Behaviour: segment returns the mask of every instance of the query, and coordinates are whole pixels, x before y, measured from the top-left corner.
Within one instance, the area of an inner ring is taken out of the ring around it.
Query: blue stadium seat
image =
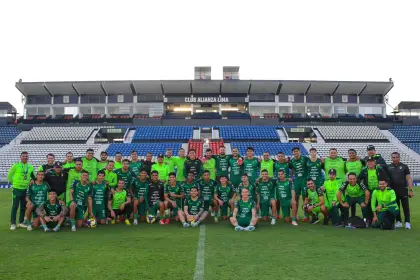
[[[154,157],[155,156],[160,153],[165,153],[166,149],[172,149],[176,153],[181,147],[183,143],[120,143],[116,144],[112,144],[108,147],[107,152],[110,156],[114,156],[116,152],[121,152],[124,157],[130,156],[132,150],[136,150],[140,156],[145,156],[149,152],[153,153]]]
[[[253,147],[255,151],[255,156],[262,156],[264,152],[269,151],[271,156],[275,156],[279,152],[284,152],[288,156],[292,156],[292,148],[297,147],[301,148],[301,155],[308,155],[308,151],[305,148],[301,143],[292,143],[270,142],[231,142],[231,148],[238,148],[240,155],[246,155],[246,151],[248,147]]]
[[[153,140],[151,141],[168,140],[187,140],[193,137],[193,127],[189,126],[140,126],[142,127],[137,127],[133,138],[134,141],[146,141]]]
[[[272,126],[220,126],[220,137],[225,140],[279,140],[279,136],[277,132],[276,127]]]
[[[398,138],[401,142],[406,143],[413,143],[420,142],[420,126],[395,126],[395,127],[389,130],[394,136]]]
[[[19,135],[21,131],[16,128],[17,127],[11,126],[1,126],[0,129],[0,144],[8,144],[15,138]]]

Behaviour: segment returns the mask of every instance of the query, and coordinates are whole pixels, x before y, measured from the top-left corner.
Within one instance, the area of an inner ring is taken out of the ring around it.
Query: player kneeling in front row
[[[371,206],[374,217],[373,216],[372,227],[376,228],[387,229],[395,229],[395,219],[399,211],[399,208],[397,204],[395,191],[387,186],[386,181],[382,180],[379,183],[379,189],[374,190],[372,194]]]
[[[230,219],[231,223],[235,228],[236,231],[251,231],[255,230],[255,227],[258,221],[258,218],[256,214],[256,206],[254,201],[249,199],[249,191],[246,187],[241,190],[241,198],[236,204],[233,212],[233,216]]]
[[[43,228],[45,232],[50,232],[52,227],[54,232],[58,232],[60,229],[60,227],[64,220],[67,212],[67,208],[59,203],[57,196],[55,191],[49,191],[49,200],[40,205],[36,210],[36,212],[39,217],[41,224],[41,228]]]
[[[225,221],[228,217],[228,210],[230,207],[230,214],[232,214],[234,207],[234,198],[235,200],[236,193],[233,186],[229,184],[228,183],[228,179],[226,175],[222,175],[218,178],[220,178],[220,184],[217,185],[215,191],[214,198],[218,203],[218,205],[220,206],[221,214]],[[216,211],[216,217],[218,216],[219,210],[219,206]]]
[[[182,199],[184,198],[184,194],[182,189],[181,184],[176,181],[176,173],[174,172],[170,172],[168,178],[168,182],[165,186],[164,192],[165,204],[165,208],[168,209],[172,210],[172,218],[173,216],[177,222],[179,220],[178,211],[183,208],[182,207]],[[168,222],[169,224],[169,218],[167,218]]]
[[[277,211],[276,209],[277,205],[274,193],[275,191],[275,181],[268,177],[268,172],[265,168],[261,173],[261,178],[257,179],[256,185],[257,207],[260,211],[261,216],[265,221],[268,219],[270,206],[271,206],[272,214],[271,221],[271,225],[275,225],[276,221],[276,215]]]
[[[117,188],[114,193],[110,192],[108,202],[108,207],[112,219],[110,224],[115,224],[115,219],[118,219],[119,216],[124,216],[126,225],[131,225],[129,218],[129,206],[131,202],[130,193],[124,189],[125,183],[124,179],[119,179],[118,182]]]
[[[307,179],[307,187],[305,191],[305,200],[303,208],[305,212],[309,214],[312,218],[311,224],[315,224],[319,222],[318,215],[321,211],[324,216],[324,223],[328,224],[328,211],[325,205],[323,190],[320,188],[316,189],[315,182],[311,179]]]
[[[69,204],[70,208],[70,212],[71,230],[76,232],[76,226],[81,227],[83,223],[85,216],[86,211],[88,207],[89,200],[92,200],[91,193],[92,186],[89,182],[89,173],[84,170],[81,173],[80,181],[75,179],[70,190],[70,200]]]
[[[190,227],[188,226],[196,227],[206,219],[208,215],[207,209],[204,209],[204,202],[198,195],[198,187],[193,186],[190,191],[190,197],[184,200],[184,211],[178,210],[178,215],[181,222],[185,228]]]

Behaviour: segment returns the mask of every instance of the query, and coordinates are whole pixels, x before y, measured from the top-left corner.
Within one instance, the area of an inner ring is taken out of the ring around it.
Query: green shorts
[[[53,221],[46,223],[46,226],[49,228],[53,228],[57,226],[59,224],[56,222],[51,222]]]
[[[38,209],[38,205],[33,204],[34,206],[33,210],[32,211],[32,218],[34,219],[39,217],[37,213],[36,212],[37,207]]]
[[[209,207],[213,205],[213,200],[208,200],[210,201],[204,201],[204,211],[208,211],[207,212],[209,211]]]
[[[221,215],[223,216],[227,216],[228,214],[228,212],[230,205],[229,206],[229,201],[225,202],[224,200],[223,202],[223,206],[220,206]]]
[[[304,196],[307,185],[306,187],[306,180],[298,180],[294,179],[296,180],[293,183],[293,190],[295,191],[295,195],[297,196],[301,196],[300,195]]]
[[[77,220],[84,220],[85,218],[85,216],[87,208],[88,207],[77,205],[76,209],[76,213],[75,218]]]
[[[149,208],[148,206],[146,213],[147,212],[152,215],[155,216],[156,216],[159,210],[159,205],[161,202],[162,201],[158,201],[156,202],[152,205],[149,204]]]
[[[270,208],[270,204],[271,200],[267,201],[265,201],[260,203],[260,215],[263,217],[265,217],[269,216]]]
[[[179,202],[177,201],[176,207],[172,207],[174,206],[170,203],[168,203],[168,209],[171,209],[172,211],[172,216],[177,216],[178,210],[182,209],[181,203],[179,200]]]
[[[92,210],[93,214],[97,219],[102,220],[106,219],[106,215],[105,206],[101,205],[95,205]]]
[[[280,200],[280,205],[283,217],[290,217],[291,215],[291,200]]]
[[[322,178],[318,178],[314,181],[316,189],[321,188],[319,187],[323,186],[324,180]]]
[[[251,221],[251,218],[245,217],[247,218],[240,218],[238,217],[237,219],[238,225],[242,227],[246,227],[250,225]]]
[[[140,216],[146,216],[146,202],[144,201],[138,205],[138,212]]]

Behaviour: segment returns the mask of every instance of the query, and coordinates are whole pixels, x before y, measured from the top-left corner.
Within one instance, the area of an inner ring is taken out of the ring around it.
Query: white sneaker
[[[14,231],[16,229],[16,225],[14,224],[12,224],[10,228],[10,230]]]
[[[405,224],[405,229],[411,229],[411,224],[407,222]]]
[[[395,224],[395,228],[402,228],[403,226],[403,224],[399,221]]]
[[[292,225],[294,226],[298,226],[298,223],[296,221],[292,221]]]
[[[31,225],[28,225],[27,227],[27,231],[32,231],[33,229]]]
[[[74,226],[72,226],[71,229],[71,231],[75,232],[76,231],[76,227]]]
[[[27,228],[27,225],[25,223],[21,223],[17,226],[23,228]]]
[[[214,222],[217,223],[219,222],[218,217],[216,215],[214,218]]]
[[[275,225],[276,224],[276,220],[277,219],[273,218],[271,220],[271,225]]]
[[[133,225],[138,225],[138,221],[139,220],[135,219],[134,218]]]

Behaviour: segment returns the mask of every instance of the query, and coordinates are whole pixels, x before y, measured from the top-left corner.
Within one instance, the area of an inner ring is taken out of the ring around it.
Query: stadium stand
[[[359,140],[368,141],[372,141],[377,142],[386,141],[387,139],[381,132],[378,127],[374,126],[318,126],[317,128],[320,133],[326,141],[330,140],[337,141],[361,141]]]
[[[297,147],[301,148],[301,155],[308,155],[308,151],[305,148],[301,143],[292,143],[270,142],[231,142],[230,144],[232,149],[234,148],[238,148],[240,154],[244,156],[246,155],[246,151],[248,147],[253,147],[255,151],[255,156],[262,156],[264,152],[269,151],[271,157],[275,157],[278,152],[284,152],[288,156],[292,156],[292,148]]]
[[[96,152],[102,145],[94,144],[90,145],[84,144],[68,144],[64,145],[60,144],[47,144],[43,145],[25,144],[21,144],[10,147],[11,148],[0,153],[0,177],[5,178],[9,169],[14,163],[19,161],[21,152],[25,151],[29,153],[29,161],[34,167],[36,171],[39,166],[46,163],[46,155],[49,153],[53,153],[57,160],[64,160],[67,152],[71,151],[74,155],[74,158],[86,155],[85,154],[87,149],[92,148]]]
[[[210,140],[209,144],[211,151],[212,149],[213,154],[219,154],[219,148],[224,145],[224,143],[223,139],[213,139],[211,140]]]
[[[22,141],[22,143],[36,143],[55,142],[59,141],[72,142],[85,142],[92,134],[95,128],[93,127],[83,127],[78,127],[36,127],[32,128]]]
[[[116,152],[121,152],[124,158],[130,156],[132,150],[136,150],[141,157],[145,156],[149,152],[156,156],[160,153],[165,153],[166,149],[171,149],[174,151],[174,155],[181,147],[183,143],[169,143],[120,143],[110,144],[107,150],[107,152],[110,156],[114,156]]]
[[[221,119],[221,115],[219,113],[211,112],[205,112],[201,113],[196,113],[191,116],[192,119]]]
[[[196,155],[200,157],[203,155],[203,140],[201,139],[190,139],[188,143],[188,151],[192,149],[194,149],[196,151]]]
[[[187,140],[193,137],[193,127],[187,126],[158,126],[154,127],[148,126],[144,126],[142,127],[137,127],[133,137],[133,141],[139,142],[140,141],[146,141],[146,142],[163,140],[167,141],[168,140]]]
[[[254,140],[258,141],[265,140],[279,140],[279,136],[274,126],[220,126],[220,137],[226,141],[233,140]]]
[[[394,136],[398,138],[401,142],[406,143],[420,143],[420,126],[394,126],[393,128],[389,130]]]
[[[399,149],[392,143],[368,143],[375,146],[377,153],[382,155],[382,156],[388,164],[391,163],[391,154],[394,152],[399,152],[401,156],[401,162],[402,162],[408,165],[412,174],[420,174],[420,163],[415,160],[408,154],[406,152]],[[317,149],[318,153],[321,157],[327,157],[329,153],[330,148],[336,148],[339,156],[346,158],[348,155],[348,149],[352,148],[356,150],[359,156],[363,159],[367,154],[366,149],[368,144],[362,143],[351,143],[351,146],[347,143],[326,143],[324,144],[313,144],[311,145]]]
[[[0,129],[0,146],[3,146],[10,143],[11,141],[19,135],[21,131],[19,131],[16,127],[12,126],[1,126]]]

